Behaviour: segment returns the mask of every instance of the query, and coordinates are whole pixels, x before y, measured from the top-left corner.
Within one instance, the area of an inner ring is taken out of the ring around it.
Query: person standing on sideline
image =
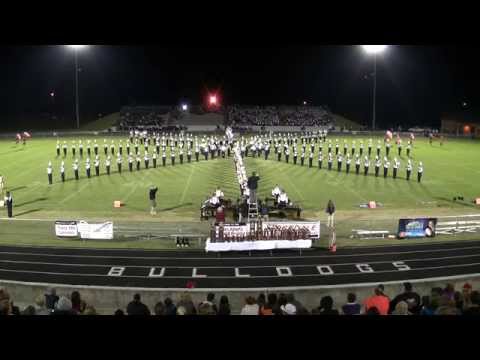
[[[7,208],[7,212],[8,218],[12,218],[13,216],[13,198],[10,192],[8,191],[7,193],[6,191],[5,204]]]
[[[52,175],[53,177],[52,173],[53,171],[52,169],[52,165],[50,161],[49,161],[47,169],[47,173],[48,177],[49,185],[52,185]]]
[[[250,198],[250,203],[256,203],[257,200],[256,195],[257,190],[258,186],[258,182],[260,179],[261,178],[256,175],[256,172],[253,172],[251,177],[248,178],[248,182],[247,183],[250,194],[249,200]]]
[[[151,206],[150,214],[152,215],[156,215],[156,205],[157,207],[156,200],[156,194],[158,190],[158,187],[154,187],[154,185],[151,185],[149,192],[149,198]]]
[[[334,226],[334,221],[335,209],[336,211],[335,206],[332,200],[329,200],[327,205],[326,212],[328,214],[327,221],[327,227],[333,228]]]

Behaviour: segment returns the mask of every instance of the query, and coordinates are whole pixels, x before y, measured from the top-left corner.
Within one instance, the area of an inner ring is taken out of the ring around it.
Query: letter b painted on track
[[[125,267],[111,267],[108,273],[108,276],[115,276],[117,277],[122,276],[123,273],[125,269]]]

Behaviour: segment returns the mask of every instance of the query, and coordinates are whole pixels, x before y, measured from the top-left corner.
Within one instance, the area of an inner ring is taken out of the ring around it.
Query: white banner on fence
[[[248,225],[243,225],[225,224],[224,227],[224,236],[228,237],[241,236],[246,236],[249,234],[250,230]],[[218,231],[219,227],[217,225],[216,229],[218,233]]]
[[[311,239],[320,239],[320,222],[279,222],[273,221],[271,222],[262,222],[262,230],[264,231],[268,228],[290,228],[295,227],[306,228],[310,231]]]
[[[77,237],[78,235],[78,231],[77,222],[75,221],[56,221],[55,224],[55,232],[56,236],[61,237]]]
[[[78,224],[78,230],[82,239],[113,239],[113,222],[95,223],[88,223],[84,221],[80,221]]]
[[[275,240],[253,241],[231,242],[225,242],[213,243],[207,240],[206,245],[206,252],[215,252],[238,251],[268,250],[279,249],[306,249],[312,247],[312,240],[297,240],[293,241],[283,240]]]

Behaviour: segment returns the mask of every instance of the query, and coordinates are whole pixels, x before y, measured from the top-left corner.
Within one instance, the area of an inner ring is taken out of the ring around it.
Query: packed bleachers
[[[235,314],[246,315],[420,315],[424,316],[433,315],[480,315],[480,292],[472,289],[470,283],[465,283],[459,292],[452,284],[447,284],[445,288],[435,287],[427,294],[418,294],[414,289],[411,283],[404,283],[404,291],[397,294],[385,294],[383,285],[379,285],[373,289],[371,296],[364,299],[358,299],[354,293],[349,293],[341,304],[335,304],[331,296],[323,296],[319,301],[319,305],[309,310],[291,293],[279,293],[259,294],[257,298],[250,296],[246,297],[243,307],[239,310],[234,311],[231,307],[228,296],[223,295],[217,300],[217,296],[213,293],[209,293],[203,301],[195,304],[188,292],[182,293],[176,301],[169,297],[158,301],[152,309],[143,303],[140,294],[135,294],[131,302],[126,305],[124,309],[118,309],[109,315],[231,315]],[[69,296],[57,296],[55,289],[51,289],[47,294],[38,295],[33,304],[21,309],[15,305],[6,288],[0,288],[0,315],[99,315],[94,306],[84,301],[79,292],[75,291]]]
[[[142,130],[158,130],[165,124],[172,108],[167,106],[136,106],[132,107],[123,107],[120,111],[120,119],[117,126],[120,131],[128,131],[133,129]]]
[[[306,106],[246,106],[234,105],[227,108],[226,117],[227,123],[233,126],[320,126],[329,127],[333,125],[333,117],[330,112],[322,107]]]

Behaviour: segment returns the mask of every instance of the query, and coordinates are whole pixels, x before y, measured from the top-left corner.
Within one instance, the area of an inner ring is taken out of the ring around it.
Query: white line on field
[[[188,189],[189,189],[191,181],[195,166],[191,166],[191,171],[188,179],[183,191],[179,204],[181,205],[183,202]]]
[[[87,187],[88,187],[90,183],[88,182],[87,182],[82,186],[75,192],[71,194],[59,202],[59,204],[62,204],[66,202],[76,196],[80,193]]]

